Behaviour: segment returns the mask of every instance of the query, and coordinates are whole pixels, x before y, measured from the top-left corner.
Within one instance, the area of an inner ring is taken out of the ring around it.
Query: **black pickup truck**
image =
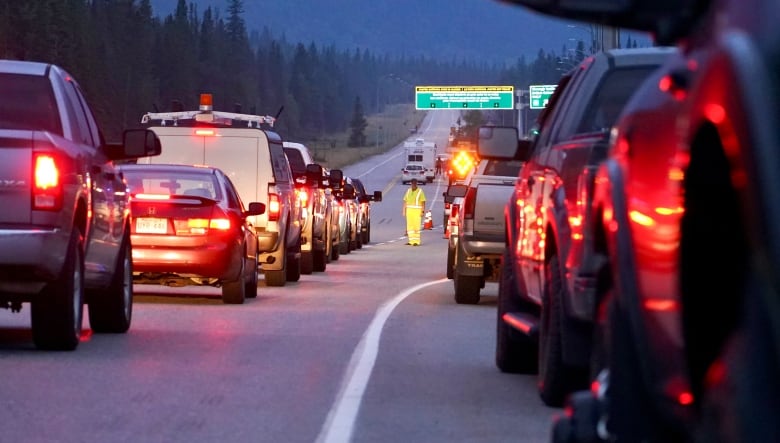
[[[153,133],[142,129],[125,131],[122,145],[110,145],[105,142],[78,84],[71,75],[58,66],[43,63],[1,60],[0,65],[0,209],[0,307],[19,312],[25,302],[30,302],[33,338],[36,347],[47,349],[72,350],[78,346],[82,327],[83,304],[88,303],[92,331],[122,333],[129,329],[132,316],[132,259],[129,222],[130,205],[125,181],[112,161],[160,154],[160,143]]]

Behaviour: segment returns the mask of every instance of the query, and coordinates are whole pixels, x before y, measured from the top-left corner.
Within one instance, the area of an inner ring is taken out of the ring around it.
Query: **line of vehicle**
[[[319,443],[344,443],[350,441],[364,392],[369,380],[377,357],[381,334],[385,323],[395,308],[407,297],[419,290],[432,285],[450,281],[446,279],[440,279],[410,287],[379,307],[372,321],[354,350],[341,385],[341,389],[316,440]]]

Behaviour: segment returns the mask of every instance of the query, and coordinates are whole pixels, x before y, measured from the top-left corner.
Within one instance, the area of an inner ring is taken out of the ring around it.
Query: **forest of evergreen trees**
[[[233,111],[238,103],[244,112],[273,115],[284,107],[275,129],[285,138],[306,141],[349,128],[358,98],[367,114],[375,113],[388,103],[413,102],[413,85],[514,85],[516,89],[527,89],[528,85],[556,83],[562,72],[584,56],[582,46],[572,49],[562,48],[561,56],[540,50],[536,59],[530,62],[521,56],[513,66],[490,65],[476,60],[440,60],[433,56],[422,58],[391,57],[364,50],[347,49],[308,43],[288,42],[254,22],[251,33],[243,18],[243,0],[225,0],[225,10],[208,8],[200,12],[194,4],[179,0],[175,12],[163,18],[155,16],[149,0],[37,0],[0,2],[0,58],[50,62],[64,67],[80,82],[109,141],[118,140],[122,129],[137,126],[144,112],[169,110],[172,100],[179,100],[186,109],[196,109],[199,93],[213,93],[215,109]]]

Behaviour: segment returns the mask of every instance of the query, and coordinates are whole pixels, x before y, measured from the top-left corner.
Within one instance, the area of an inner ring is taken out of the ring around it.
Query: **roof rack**
[[[246,122],[248,127],[253,127],[253,122],[259,129],[261,124],[266,124],[273,127],[276,118],[269,116],[262,116],[224,112],[220,111],[202,111],[189,111],[154,113],[147,113],[142,116],[141,121],[142,124],[147,124],[154,120],[159,120],[162,126],[167,126],[169,122],[174,126],[177,126],[179,120],[193,120],[203,122],[231,125],[236,121]]]

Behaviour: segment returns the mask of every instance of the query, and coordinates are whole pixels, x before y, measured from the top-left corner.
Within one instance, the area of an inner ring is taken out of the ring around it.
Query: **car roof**
[[[218,168],[205,165],[192,165],[170,164],[121,164],[119,165],[120,170],[127,171],[152,170],[162,170],[174,172],[203,172],[211,174],[215,174],[215,172]]]

